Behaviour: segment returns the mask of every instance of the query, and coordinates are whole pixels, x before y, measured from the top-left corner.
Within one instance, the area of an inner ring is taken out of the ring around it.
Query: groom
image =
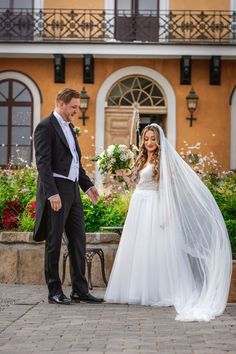
[[[88,292],[88,285],[85,275],[85,263],[86,241],[85,228],[82,204],[80,194],[80,187],[88,196],[93,202],[97,202],[99,197],[97,190],[83,169],[81,162],[81,153],[76,136],[73,130],[72,119],[78,113],[80,101],[80,94],[73,89],[65,88],[57,93],[55,109],[51,115],[40,122],[36,128],[34,136],[37,170],[38,168],[38,178],[36,202],[36,223],[33,237],[35,241],[39,241],[46,240],[45,249],[45,277],[49,292],[48,299],[49,303],[69,305],[72,301],[78,302],[82,301],[86,302],[99,303],[104,300],[96,298]],[[72,287],[72,292],[70,298],[66,297],[63,292],[61,282],[59,275],[59,261],[62,237],[63,230],[65,231],[68,239],[68,248],[70,259],[70,264]]]

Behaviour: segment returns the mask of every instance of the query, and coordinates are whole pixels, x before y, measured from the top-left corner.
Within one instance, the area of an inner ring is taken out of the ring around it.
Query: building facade
[[[162,125],[169,140],[178,151],[187,143],[194,145],[200,141],[202,153],[213,152],[224,169],[236,169],[236,0],[193,1],[187,0],[107,0],[88,1],[68,0],[0,0],[0,165],[5,167],[11,159],[17,165],[20,153],[24,161],[31,162],[34,158],[32,135],[36,125],[53,110],[56,93],[63,87],[70,87],[81,91],[84,87],[90,99],[87,110],[74,120],[74,124],[81,127],[80,144],[84,154],[88,159],[101,151],[111,143],[124,143],[128,145],[130,141],[130,130],[134,108],[138,109],[141,128],[152,121]],[[198,103],[195,111],[190,112],[187,108],[187,97],[192,89],[198,97]],[[133,143],[137,139],[134,134]]]

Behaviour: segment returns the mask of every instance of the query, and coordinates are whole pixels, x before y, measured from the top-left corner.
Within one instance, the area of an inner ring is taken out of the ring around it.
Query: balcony
[[[232,45],[236,45],[236,12],[224,11],[163,11],[159,12],[147,10],[137,14],[126,10],[113,11],[105,10],[77,10],[47,9],[43,10],[29,9],[16,9],[12,10],[0,8],[0,42],[11,43],[30,43],[34,42],[41,43],[78,43],[82,42],[95,43],[115,43],[166,44],[186,44],[207,45],[211,44]]]

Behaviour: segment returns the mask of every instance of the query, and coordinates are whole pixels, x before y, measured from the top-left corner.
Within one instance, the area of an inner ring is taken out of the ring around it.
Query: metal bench
[[[105,274],[105,264],[104,253],[102,249],[100,248],[86,248],[86,252],[85,257],[87,267],[88,277],[88,285],[90,290],[94,289],[93,288],[91,276],[92,266],[93,257],[97,254],[100,258],[102,277],[105,284],[107,286],[107,282]],[[63,233],[62,237],[65,244],[66,245],[66,249],[63,255],[63,262],[62,277],[61,281],[63,285],[65,280],[66,270],[66,262],[69,255],[68,246],[68,240],[65,234]]]

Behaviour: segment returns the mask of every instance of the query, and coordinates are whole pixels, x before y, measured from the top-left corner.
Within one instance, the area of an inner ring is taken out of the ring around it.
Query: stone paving
[[[162,308],[108,304],[96,305],[80,303],[67,306],[47,304],[47,291],[45,286],[15,285],[0,284],[0,353],[9,354],[25,354],[29,353],[36,354],[49,354],[106,353],[123,353],[198,354],[220,354],[225,353],[236,354],[236,304],[228,304],[225,313],[210,323],[186,323],[175,321],[175,312],[172,307]],[[100,296],[104,294],[104,289],[95,289],[94,294]],[[71,290],[65,287],[65,292],[68,296]]]

